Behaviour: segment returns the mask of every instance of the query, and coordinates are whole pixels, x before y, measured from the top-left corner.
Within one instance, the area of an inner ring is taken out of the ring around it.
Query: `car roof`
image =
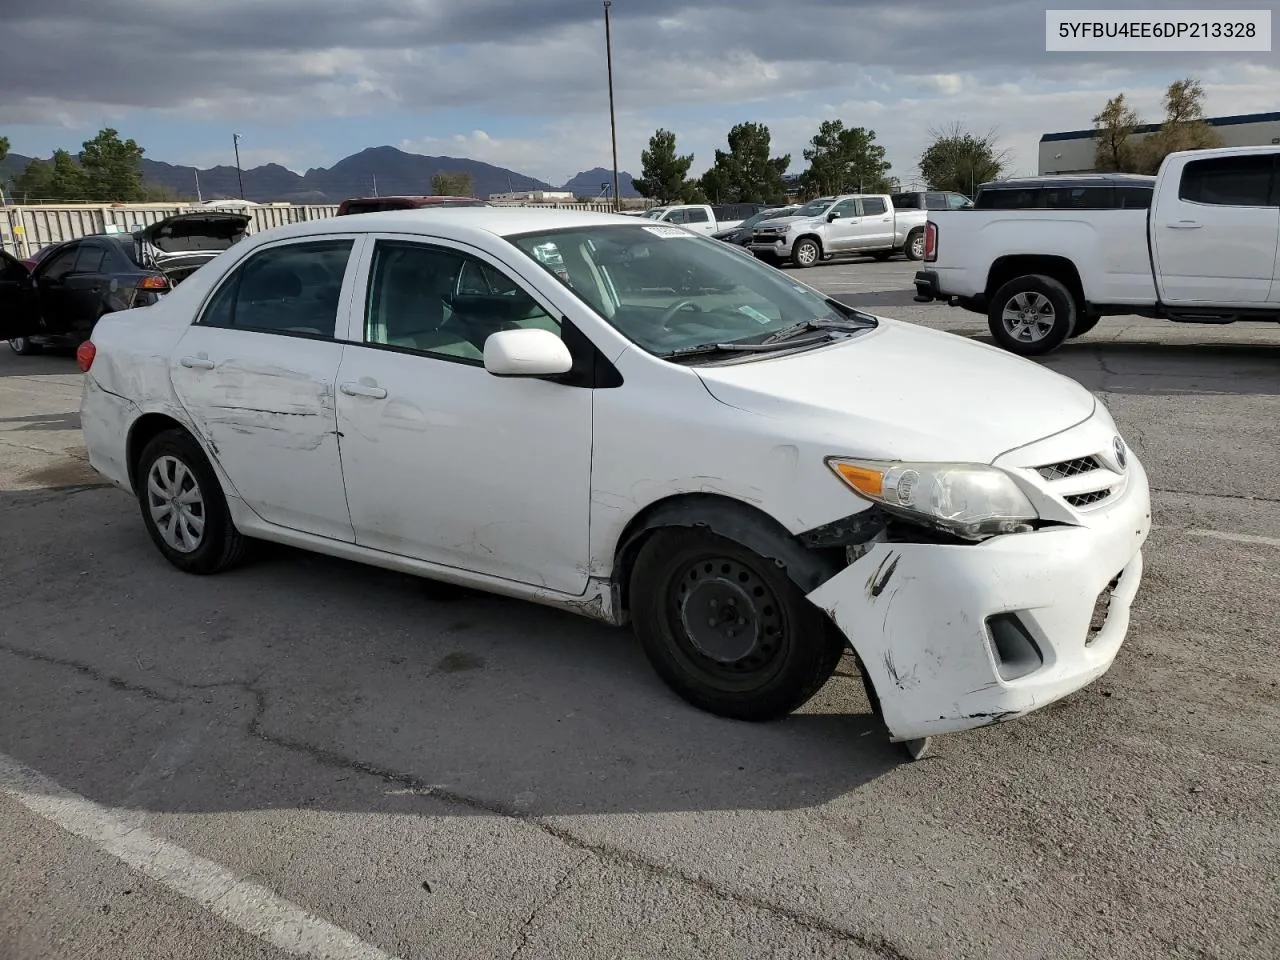
[[[526,233],[584,227],[614,225],[637,226],[636,219],[619,214],[596,213],[588,211],[514,207],[456,207],[441,205],[436,207],[372,212],[289,224],[257,233],[252,238],[254,247],[265,241],[272,242],[292,238],[319,235],[378,233],[420,234],[424,236],[439,235],[438,228],[446,227],[449,236],[461,239],[489,236],[504,237]]]

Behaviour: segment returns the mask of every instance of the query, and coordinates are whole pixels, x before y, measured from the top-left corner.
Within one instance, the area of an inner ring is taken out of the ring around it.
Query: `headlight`
[[[959,463],[911,463],[880,461],[858,461],[840,458],[828,458],[827,465],[857,493],[905,519],[935,527],[966,539],[979,540],[993,535],[1030,531],[1030,522],[1039,518],[1037,510],[1008,474],[989,465]]]

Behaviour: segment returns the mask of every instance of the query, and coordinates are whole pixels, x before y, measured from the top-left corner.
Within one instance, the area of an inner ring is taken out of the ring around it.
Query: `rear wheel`
[[[909,260],[916,261],[923,260],[925,252],[925,241],[923,229],[917,229],[910,232],[904,245],[903,252]]]
[[[687,702],[717,715],[749,721],[767,721],[785,716],[804,704],[831,677],[846,645],[827,620],[773,562],[767,561],[737,543],[701,530],[659,530],[640,549],[631,580],[632,614],[636,634],[658,675]]]
[[[1075,339],[1091,331],[1101,321],[1101,316],[1096,314],[1084,314],[1079,317],[1069,339]]]
[[[988,312],[989,328],[995,341],[1005,349],[1022,356],[1036,356],[1049,353],[1070,337],[1075,327],[1078,310],[1073,294],[1059,281],[1046,275],[1026,275],[1012,280],[1003,285],[992,298]]]
[[[24,337],[10,339],[8,342],[9,346],[13,353],[20,355],[31,355],[40,352],[39,346],[32,342],[30,338]]]
[[[228,569],[244,558],[247,542],[235,527],[215,473],[198,444],[184,430],[174,429],[159,434],[146,445],[141,454],[134,474],[138,500],[144,523],[155,545],[172,565],[187,573],[212,574]]]
[[[796,266],[804,268],[811,267],[822,259],[822,250],[819,242],[811,238],[805,238],[798,241],[795,245],[792,252],[792,259]]]

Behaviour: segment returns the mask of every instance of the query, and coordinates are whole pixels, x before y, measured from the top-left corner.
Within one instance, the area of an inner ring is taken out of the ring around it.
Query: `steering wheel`
[[[669,324],[678,312],[685,309],[692,308],[694,312],[701,313],[702,309],[698,304],[691,300],[686,299],[679,301],[664,311],[659,319],[658,323],[662,328],[667,329]]]

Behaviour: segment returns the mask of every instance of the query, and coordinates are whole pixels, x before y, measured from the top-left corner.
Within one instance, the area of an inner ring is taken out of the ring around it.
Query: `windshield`
[[[788,208],[774,208],[757,213],[743,221],[740,227],[751,227],[763,221],[790,215]]]
[[[647,211],[642,215],[645,219],[658,220],[665,213],[667,208],[655,208]]]
[[[803,217],[817,217],[822,215],[834,202],[834,198],[821,198],[808,202],[793,212],[792,216]]]
[[[795,281],[782,272],[750,258],[717,241],[666,225],[611,224],[541,232],[507,239],[572,290],[622,334],[652,354],[666,356],[695,347],[732,343],[755,344],[783,331],[812,322],[875,325],[875,319],[844,306]]]

